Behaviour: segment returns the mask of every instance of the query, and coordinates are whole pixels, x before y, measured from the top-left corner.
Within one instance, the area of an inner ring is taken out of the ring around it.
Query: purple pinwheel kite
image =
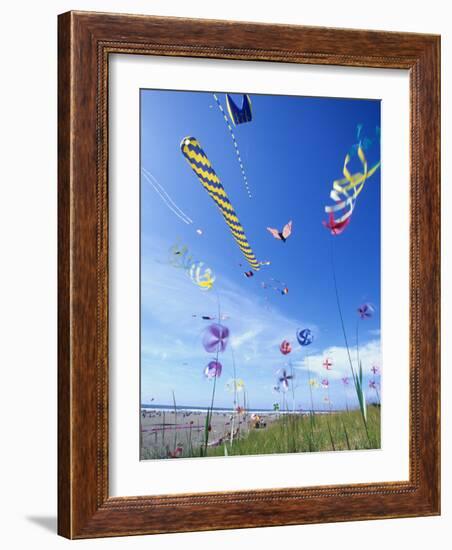
[[[373,305],[369,303],[363,303],[357,310],[358,314],[362,320],[364,320],[372,317],[375,311],[375,309]]]
[[[222,368],[222,364],[217,361],[212,361],[205,367],[204,372],[205,377],[209,379],[218,378],[221,376]]]
[[[229,336],[229,329],[221,324],[216,323],[209,325],[205,331],[203,338],[203,345],[205,350],[209,353],[224,352],[226,348]]]

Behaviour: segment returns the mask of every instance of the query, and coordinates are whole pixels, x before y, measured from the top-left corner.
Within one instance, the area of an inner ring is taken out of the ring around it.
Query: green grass
[[[309,452],[372,449],[380,448],[380,406],[370,405],[367,408],[367,426],[369,437],[367,436],[361,411],[359,409],[348,412],[344,411],[312,416],[295,414],[289,414],[283,415],[265,428],[244,430],[239,438],[235,439],[231,447],[229,440],[217,447],[205,447],[206,444],[194,443],[190,434],[186,434],[186,442],[181,436],[180,440],[183,447],[182,458],[209,456],[217,456],[279,454],[299,452]],[[169,443],[158,445],[154,448],[141,448],[141,459],[163,459],[168,457]]]
[[[376,448],[380,448],[380,408],[375,406],[369,406],[367,412],[367,420],[369,435],[368,439],[360,411],[341,412],[315,416],[312,420],[309,416],[282,415],[281,418],[265,429],[252,430],[242,439],[236,440],[232,446],[227,443],[227,452],[228,456],[235,455],[278,454],[300,452],[332,451],[334,446],[334,450],[349,450]],[[207,456],[225,456],[224,446],[208,449]]]

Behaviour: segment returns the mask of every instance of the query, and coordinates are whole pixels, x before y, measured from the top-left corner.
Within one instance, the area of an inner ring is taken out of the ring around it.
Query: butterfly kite
[[[273,228],[267,227],[267,229],[275,239],[280,240],[285,243],[289,236],[291,235],[292,231],[292,221],[289,221],[280,232],[279,230]]]

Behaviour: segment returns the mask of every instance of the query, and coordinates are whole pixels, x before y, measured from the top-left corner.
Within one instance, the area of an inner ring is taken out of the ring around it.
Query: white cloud
[[[257,329],[253,329],[246,331],[241,334],[231,337],[231,345],[237,350],[245,344],[253,340],[261,333],[262,329],[261,328]]]
[[[330,379],[338,379],[351,374],[349,357],[346,347],[333,346],[313,355],[306,356],[301,360],[294,363],[294,367],[305,372],[309,369],[314,376],[323,378],[327,374]],[[374,363],[380,365],[381,360],[380,341],[375,339],[361,346],[359,350],[359,356],[362,363],[363,371],[365,375],[370,375],[370,369]],[[355,347],[350,347],[350,354],[354,369],[357,370],[357,351]],[[323,365],[324,360],[328,357],[333,362],[332,369],[327,372]]]
[[[217,279],[213,290],[204,292],[192,283],[187,272],[162,262],[149,260],[142,263],[142,351],[144,357],[183,361],[199,359],[205,353],[200,343],[203,331],[210,323],[192,315],[205,315],[216,316],[218,312],[218,294],[220,298],[221,313],[228,316],[227,325],[231,332],[230,343],[234,350],[236,361],[247,364],[258,372],[265,369],[273,373],[281,362],[281,357],[278,350],[280,342],[284,339],[295,341],[295,331],[297,327],[309,325],[316,332],[316,327],[300,319],[291,318],[274,308],[269,311],[268,304],[264,299],[252,294],[239,285],[223,277]],[[163,250],[145,254],[147,258],[160,258],[165,254]],[[293,354],[298,354],[298,346],[294,346]],[[179,341],[175,341],[175,330]]]
[[[301,389],[307,378],[308,362],[311,373],[318,378],[324,378],[326,373],[322,365],[325,356],[333,360],[333,369],[327,372],[331,382],[350,375],[350,370],[346,348],[338,346],[322,349],[314,345],[304,349],[297,345],[295,332],[298,327],[309,326],[318,338],[319,329],[307,320],[288,316],[276,308],[268,309],[268,303],[262,298],[249,292],[248,287],[218,276],[212,291],[204,292],[191,282],[189,275],[182,269],[155,260],[165,258],[166,248],[157,251],[148,249],[142,267],[142,343],[143,391],[153,395],[162,402],[169,401],[168,387],[175,388],[179,400],[203,402],[208,400],[209,384],[203,384],[202,371],[209,358],[202,345],[202,333],[210,323],[192,314],[216,316],[218,312],[218,292],[220,297],[221,313],[228,316],[226,324],[230,330],[230,345],[221,359],[225,378],[232,376],[232,348],[239,377],[244,379],[247,386],[247,396],[254,405],[276,399],[272,392],[275,379],[275,374],[289,358],[297,372],[300,386],[298,399],[307,398]],[[377,336],[361,347],[360,352],[365,375],[370,375],[371,363],[380,363],[380,342]],[[284,338],[292,342],[292,353],[284,358],[279,351],[279,345]],[[229,394],[222,396],[223,380],[217,391],[218,404],[226,404],[230,398]],[[352,359],[356,365],[356,349],[351,347]]]

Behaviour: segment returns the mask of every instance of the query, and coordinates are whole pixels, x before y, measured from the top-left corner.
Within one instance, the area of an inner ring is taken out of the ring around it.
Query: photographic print
[[[140,454],[141,460],[222,457],[310,452],[355,451],[380,448],[381,381],[380,326],[381,163],[380,158],[380,100],[252,94],[222,91],[211,92],[141,89],[140,94],[140,320],[141,331]]]

